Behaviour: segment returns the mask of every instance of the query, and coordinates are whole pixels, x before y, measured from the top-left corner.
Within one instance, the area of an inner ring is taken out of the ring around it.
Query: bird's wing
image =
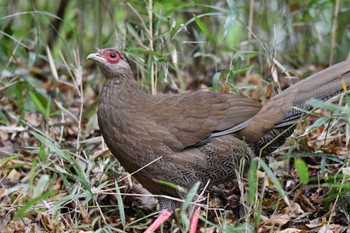
[[[223,135],[233,133],[245,127],[249,120],[261,109],[261,105],[257,102],[244,96],[229,94],[220,94],[209,92],[194,92],[180,95],[158,95],[153,97],[152,104],[144,108],[145,112],[152,116],[157,124],[165,127],[186,147],[194,146],[202,144],[214,137],[222,136]]]

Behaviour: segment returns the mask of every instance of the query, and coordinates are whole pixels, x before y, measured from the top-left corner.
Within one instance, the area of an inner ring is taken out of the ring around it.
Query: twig
[[[252,37],[252,31],[253,21],[255,0],[250,0],[249,9],[248,30],[248,40],[250,41]]]
[[[73,56],[74,54],[75,60],[74,75],[76,82],[75,84],[78,85],[77,88],[79,90],[80,96],[80,102],[79,121],[78,127],[77,140],[76,149],[79,149],[80,145],[80,138],[82,130],[82,119],[84,103],[83,87],[82,82],[82,68],[78,51],[73,51]]]

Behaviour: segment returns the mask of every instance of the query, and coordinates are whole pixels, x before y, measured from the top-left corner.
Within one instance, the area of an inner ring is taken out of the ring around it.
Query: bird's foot
[[[163,211],[162,211],[158,218],[148,227],[144,233],[151,233],[156,231],[162,223],[163,223],[170,217],[173,212],[174,211],[165,210]],[[200,208],[197,208],[194,212],[192,216],[191,216],[189,233],[195,233],[198,225],[198,216],[200,213]]]

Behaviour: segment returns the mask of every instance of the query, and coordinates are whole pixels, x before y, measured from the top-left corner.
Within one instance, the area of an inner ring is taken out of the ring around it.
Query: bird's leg
[[[148,227],[144,233],[151,233],[156,231],[162,223],[166,221],[171,215],[174,212],[170,210],[163,210],[157,219]]]
[[[162,223],[163,223],[170,217],[173,212],[174,211],[168,210],[163,210],[157,219],[148,227],[144,233],[151,233],[156,231]],[[198,223],[198,216],[200,213],[200,207],[198,207],[191,216],[189,233],[195,233],[197,229]]]
[[[159,228],[159,226],[167,220],[171,215],[174,211],[176,206],[174,201],[166,198],[158,198],[159,208],[161,210],[163,210],[155,221],[148,227],[144,233],[148,233],[155,232],[155,230]]]
[[[198,216],[200,213],[200,207],[198,207],[194,212],[191,217],[190,224],[190,226],[189,233],[195,233],[197,228],[198,222]]]

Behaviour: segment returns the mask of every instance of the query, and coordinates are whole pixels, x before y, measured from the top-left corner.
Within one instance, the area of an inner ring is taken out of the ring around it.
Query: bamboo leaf
[[[212,90],[212,91],[216,93],[217,91],[218,93],[218,85],[220,78],[221,74],[222,73],[218,72],[213,76],[212,83],[213,83]]]
[[[309,175],[308,168],[306,164],[303,159],[298,158],[296,159],[295,160],[295,166],[297,174],[298,175],[300,179],[303,184],[307,184],[309,180]]]
[[[200,18],[195,15],[194,14],[194,18],[196,23],[201,30],[208,38],[212,43],[216,44],[216,40],[214,36],[211,33],[207,27],[201,20]]]
[[[257,169],[258,165],[257,160],[253,159],[251,162],[248,174],[248,196],[249,204],[251,204],[252,205],[254,203],[255,197],[257,190]]]

